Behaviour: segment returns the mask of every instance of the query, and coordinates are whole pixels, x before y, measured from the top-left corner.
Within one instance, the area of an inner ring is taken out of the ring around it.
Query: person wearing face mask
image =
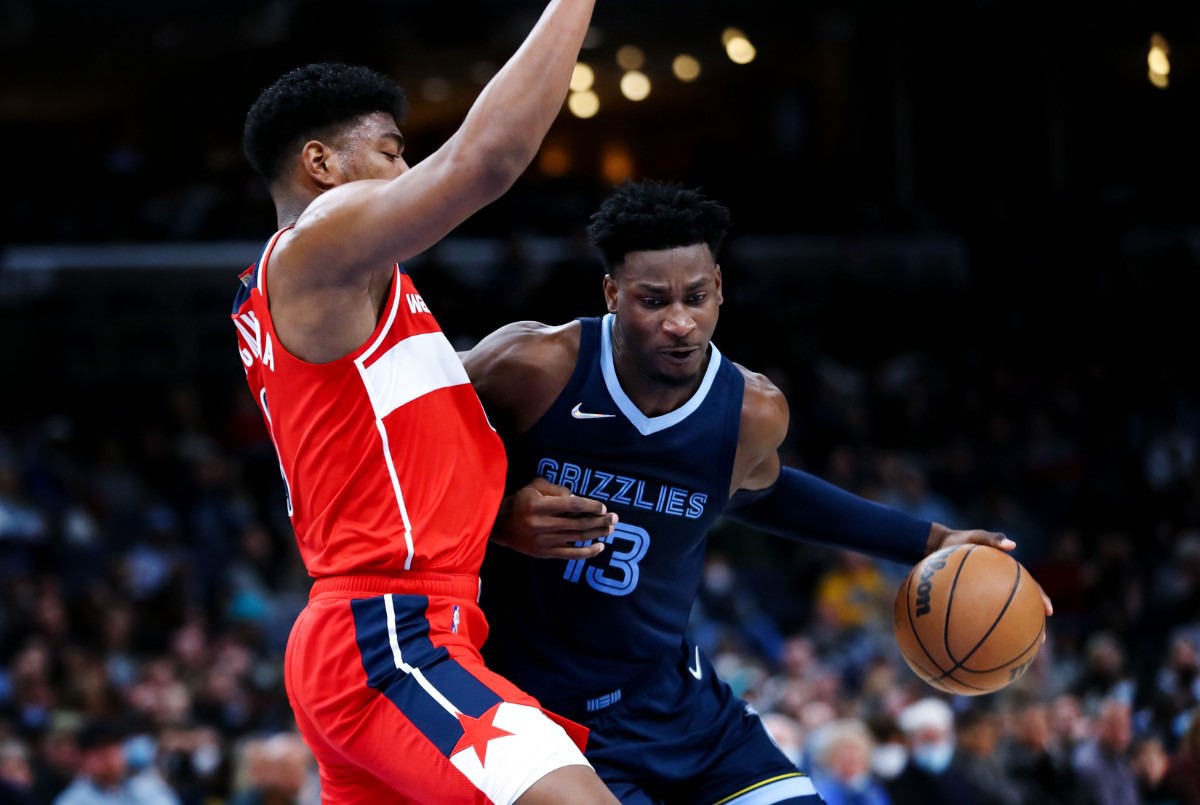
[[[820,727],[812,737],[814,764],[810,774],[827,805],[891,805],[892,801],[881,783],[872,773],[871,761],[876,742],[867,725],[859,719],[848,718],[834,720]]]
[[[960,805],[974,801],[972,788],[961,768],[954,763],[956,744],[953,709],[944,701],[936,697],[926,697],[908,705],[900,712],[897,721],[905,736],[908,750],[908,758],[905,765],[897,776],[885,784],[893,805]]]

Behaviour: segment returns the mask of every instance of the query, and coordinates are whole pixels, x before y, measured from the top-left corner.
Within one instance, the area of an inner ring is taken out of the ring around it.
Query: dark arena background
[[[1200,315],[1200,4],[1177,2],[966,2],[600,0],[582,60],[594,70],[591,94],[564,108],[534,164],[511,191],[407,266],[441,325],[460,348],[517,318],[555,322],[602,312],[600,263],[582,235],[589,214],[611,186],[627,178],[669,179],[700,188],[732,209],[734,228],[721,260],[726,296],[714,342],[735,361],[768,375],[788,394],[792,416],[786,460],[854,492],[950,525],[1004,531],[1055,604],[1047,644],[1020,683],[974,702],[953,701],[966,731],[982,713],[995,721],[997,757],[1009,757],[1033,704],[1052,714],[1060,751],[1105,738],[1112,701],[1129,729],[1111,764],[1155,790],[1141,752],[1159,751],[1173,779],[1200,772],[1200,533]],[[487,79],[517,46],[543,6],[530,0],[341,0],[334,8],[308,0],[0,1],[0,125],[8,178],[0,202],[0,778],[48,803],[76,776],[97,723],[120,728],[131,770],[156,769],[183,803],[251,803],[254,790],[274,786],[298,802],[316,802],[311,766],[294,737],[279,674],[283,643],[308,589],[283,509],[277,466],[245,384],[228,315],[237,278],[276,227],[270,199],[240,153],[242,117],[259,90],[285,69],[316,60],[360,62],[392,75],[408,92],[407,157],[414,164],[448,138]],[[933,693],[902,664],[891,633],[891,602],[907,569],[721,525],[712,535],[708,572],[692,624],[723,676],[765,716],[804,769],[820,762],[819,728],[834,719],[860,719],[882,745],[905,704]],[[700,67],[695,78],[677,77],[682,54]],[[292,760],[297,783],[271,783]]]

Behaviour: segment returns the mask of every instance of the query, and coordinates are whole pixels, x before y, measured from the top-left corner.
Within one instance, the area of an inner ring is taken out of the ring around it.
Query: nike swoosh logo
[[[695,667],[688,665],[688,670],[695,679],[700,680],[702,677],[703,672],[700,663],[699,649],[697,645],[695,648]]]
[[[614,414],[584,412],[580,410],[582,403],[578,403],[572,408],[571,413],[572,417],[578,419],[586,419],[609,418],[615,417]]]

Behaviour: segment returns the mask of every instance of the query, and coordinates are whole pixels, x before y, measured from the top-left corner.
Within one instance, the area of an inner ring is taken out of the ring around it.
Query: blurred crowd
[[[898,656],[891,630],[893,597],[908,568],[847,552],[768,537],[722,521],[711,535],[709,563],[691,626],[725,678],[752,703],[797,765],[814,776],[830,805],[904,803],[1200,803],[1200,398],[1184,357],[1110,350],[1111,334],[1054,340],[1051,326],[997,317],[983,327],[962,328],[980,301],[969,288],[838,288],[798,272],[740,270],[736,242],[726,260],[726,303],[715,341],[730,358],[771,376],[791,401],[793,426],[784,450],[788,462],[866,497],[951,526],[1001,530],[1018,542],[1017,554],[1055,603],[1047,641],[1027,674],[1001,693],[969,698],[945,696],[919,680]],[[129,387],[115,377],[113,397],[63,384],[56,405],[0,420],[0,803],[317,803],[319,794],[311,758],[296,736],[281,680],[282,654],[292,620],[306,599],[309,582],[296,556],[273,451],[240,374],[230,333],[228,377]],[[529,259],[516,238],[498,266],[474,282],[418,264],[422,288],[452,338],[464,346],[511,317],[556,321],[602,312],[594,257],[569,250],[555,266],[514,279]],[[497,304],[497,281],[517,289],[508,308]]]

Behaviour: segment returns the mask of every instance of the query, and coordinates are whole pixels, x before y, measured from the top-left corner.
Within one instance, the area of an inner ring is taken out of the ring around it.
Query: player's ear
[[[717,304],[719,305],[723,304],[723,283],[721,270],[719,265],[717,264],[715,274],[715,295]]]
[[[606,274],[603,280],[603,290],[606,304],[606,308],[609,313],[617,313],[617,285],[616,281],[611,274]]]
[[[334,155],[330,147],[318,140],[310,140],[304,144],[301,155],[301,166],[308,179],[325,189],[332,187],[335,183],[335,172],[333,162]]]

